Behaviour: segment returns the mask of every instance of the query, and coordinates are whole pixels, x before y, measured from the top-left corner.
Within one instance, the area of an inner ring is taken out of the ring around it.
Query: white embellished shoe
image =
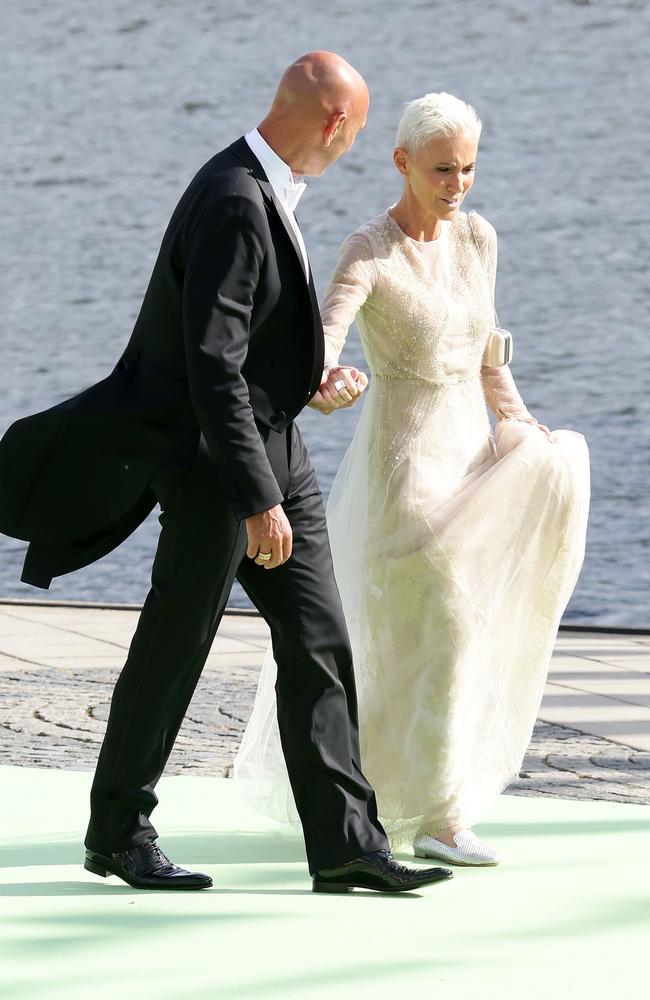
[[[468,866],[493,866],[499,864],[500,859],[497,853],[480,839],[470,830],[464,830],[452,835],[456,847],[451,847],[425,833],[418,835],[413,843],[415,857],[428,858],[434,858],[452,864]]]

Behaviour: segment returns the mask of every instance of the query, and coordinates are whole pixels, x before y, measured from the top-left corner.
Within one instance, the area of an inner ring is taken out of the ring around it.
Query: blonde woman
[[[413,843],[416,855],[464,865],[495,865],[500,858],[470,829],[517,774],[532,733],[560,618],[574,587],[583,559],[589,496],[588,452],[583,436],[566,430],[551,432],[526,410],[507,364],[495,364],[493,301],[497,258],[495,230],[483,217],[460,209],[474,181],[481,124],[473,108],[449,94],[433,93],[408,104],[399,126],[393,160],[403,182],[400,201],[347,237],[322,308],[328,366],[337,365],[350,325],[357,319],[371,382],[354,438],[334,483],[327,511],[337,579],[354,648],[364,769],[376,789],[380,813],[395,849]],[[269,656],[237,765],[238,775],[269,779],[276,799],[282,785],[273,736],[273,662]],[[325,413],[352,402],[344,387],[336,395],[324,390],[312,402]],[[497,419],[492,432],[487,407]]]

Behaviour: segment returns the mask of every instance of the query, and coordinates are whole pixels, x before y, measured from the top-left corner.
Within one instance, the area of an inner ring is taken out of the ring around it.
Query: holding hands
[[[358,401],[368,385],[368,379],[365,373],[353,367],[334,366],[325,370],[319,389],[313,396],[308,405],[316,409],[324,415],[328,415],[337,409],[348,408]]]

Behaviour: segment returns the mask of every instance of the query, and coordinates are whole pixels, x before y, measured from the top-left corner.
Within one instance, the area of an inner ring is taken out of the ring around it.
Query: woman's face
[[[474,181],[478,142],[475,131],[459,133],[449,137],[435,137],[414,153],[398,147],[394,153],[395,165],[405,179],[407,196],[415,200],[419,209],[426,215],[441,220],[449,220],[453,218]]]

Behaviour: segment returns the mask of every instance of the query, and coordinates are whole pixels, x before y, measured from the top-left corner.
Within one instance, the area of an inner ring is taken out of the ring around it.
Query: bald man
[[[277,711],[284,754],[303,829],[314,890],[344,892],[354,886],[393,892],[411,889],[449,877],[445,869],[404,868],[389,855],[373,792],[360,769],[356,700],[350,647],[333,573],[320,490],[294,418],[321,387],[351,402],[363,386],[353,370],[336,369],[323,376],[324,340],[308,257],[294,211],[303,188],[300,175],[319,176],[350,148],[368,113],[368,89],[358,72],[333,53],[315,52],[302,57],[285,72],[269,113],[259,127],[212,158],[193,179],[171,217],[131,339],[113,373],[100,384],[53,409],[18,422],[1,442],[0,464],[13,469],[10,490],[0,495],[0,529],[31,541],[23,573],[24,581],[47,588],[52,578],[100,558],[127,537],[157,503],[161,505],[161,531],[148,594],[113,699],[92,789],[85,868],[99,876],[115,875],[136,888],[202,889],[213,885],[209,876],[179,868],[160,850],[150,816],[157,802],[155,791],[213,641],[235,576],[270,626],[278,670]]]

